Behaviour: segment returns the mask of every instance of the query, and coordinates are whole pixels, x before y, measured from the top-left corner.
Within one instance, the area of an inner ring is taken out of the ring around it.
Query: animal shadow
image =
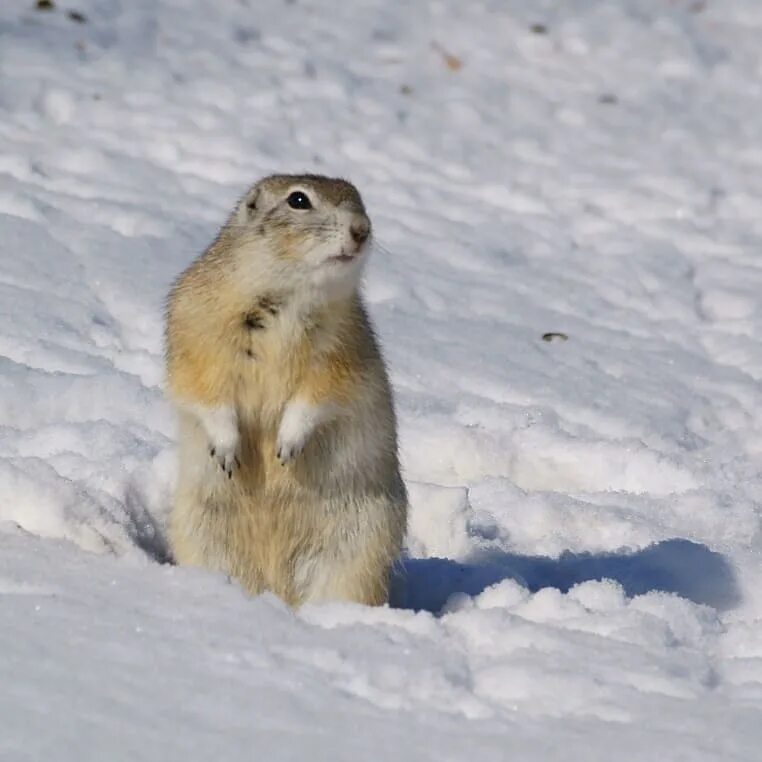
[[[488,587],[505,579],[513,579],[534,592],[548,586],[566,592],[575,585],[588,580],[611,579],[621,584],[626,594],[631,597],[653,591],[673,593],[697,603],[708,605],[722,612],[740,604],[741,596],[734,569],[725,557],[704,545],[680,538],[663,541],[634,552],[626,551],[600,554],[567,552],[556,559],[539,556],[525,556],[501,552],[489,552],[475,562],[461,563],[446,558],[404,559],[393,581],[392,590],[392,606],[438,613],[453,593],[476,595]]]

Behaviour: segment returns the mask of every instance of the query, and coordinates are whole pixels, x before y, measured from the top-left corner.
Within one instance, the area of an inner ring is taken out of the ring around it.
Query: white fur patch
[[[222,469],[230,476],[237,463],[237,451],[240,437],[236,412],[234,406],[207,407],[196,404],[186,406],[199,420],[209,439],[210,445],[210,455],[218,461]]]
[[[310,437],[316,428],[334,415],[334,405],[315,405],[297,399],[287,403],[279,428],[277,440],[277,456],[284,464],[289,462],[301,453]]]

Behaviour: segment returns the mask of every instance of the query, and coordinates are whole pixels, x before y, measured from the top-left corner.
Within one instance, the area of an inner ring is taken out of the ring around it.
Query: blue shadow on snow
[[[445,558],[405,559],[393,585],[392,606],[438,613],[453,593],[476,595],[488,587],[508,578],[515,580],[533,592],[546,587],[553,587],[565,592],[575,585],[588,580],[610,579],[619,583],[629,597],[653,591],[673,593],[697,603],[709,605],[720,611],[734,608],[741,599],[735,572],[725,557],[702,544],[683,539],[671,539],[657,543],[639,551],[597,554],[566,552],[557,559],[494,552],[488,553],[477,563],[461,563]]]

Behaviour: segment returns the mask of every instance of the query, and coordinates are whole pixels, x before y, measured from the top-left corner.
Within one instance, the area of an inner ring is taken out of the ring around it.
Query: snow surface
[[[55,10],[36,11],[32,0],[4,0],[0,13],[0,760],[96,760],[760,760],[762,744],[762,577],[760,525],[762,438],[762,47],[762,5],[756,0],[467,0],[329,2],[325,0],[57,0]],[[271,596],[249,599],[224,577],[168,565],[164,530],[175,471],[173,416],[162,396],[162,306],[170,281],[207,245],[239,194],[265,172],[304,170],[345,175],[361,188],[375,225],[377,244],[365,287],[397,392],[403,464],[412,502],[408,548],[389,609],[332,604],[292,612]]]

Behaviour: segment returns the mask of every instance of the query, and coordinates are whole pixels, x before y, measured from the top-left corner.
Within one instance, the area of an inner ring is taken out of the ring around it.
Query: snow
[[[762,9],[755,0],[551,0],[385,1],[58,0],[50,12],[21,0],[0,4],[0,675],[0,759],[151,759],[480,760],[757,760],[762,739],[762,569],[760,562],[762,399],[761,219]],[[163,300],[174,277],[208,244],[240,193],[267,172],[306,170],[346,176],[360,188],[374,223],[376,244],[364,289],[388,359],[398,406],[403,467],[412,498],[407,554],[397,573],[391,607],[378,609],[336,603],[290,611],[271,595],[250,599],[223,576],[168,565],[164,530],[175,476],[174,420],[163,395]]]

